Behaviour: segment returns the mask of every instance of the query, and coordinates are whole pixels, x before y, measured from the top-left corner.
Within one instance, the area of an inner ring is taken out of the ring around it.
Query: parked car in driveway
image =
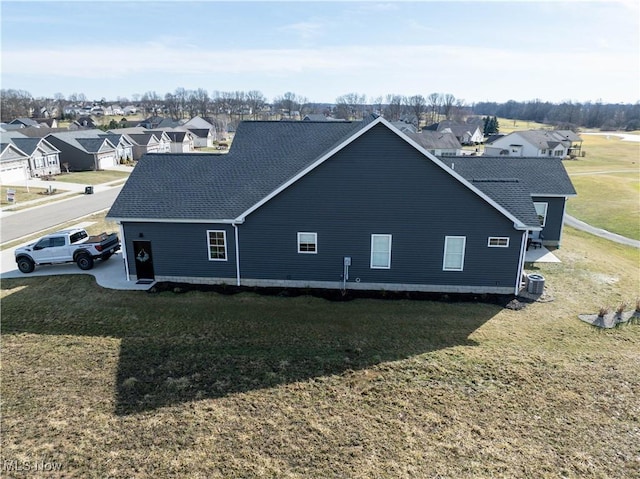
[[[119,238],[116,233],[103,233],[91,237],[84,229],[75,228],[60,231],[44,236],[35,242],[15,250],[15,259],[19,270],[23,273],[32,273],[37,265],[57,264],[75,262],[81,270],[89,270],[93,268],[95,259],[107,260],[121,247]]]

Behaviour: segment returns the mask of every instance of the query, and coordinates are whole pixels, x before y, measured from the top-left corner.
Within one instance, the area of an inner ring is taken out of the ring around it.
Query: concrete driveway
[[[109,260],[105,262],[97,260],[93,269],[86,271],[80,270],[75,263],[62,264],[56,265],[37,266],[34,272],[27,274],[21,273],[17,268],[14,257],[14,247],[0,252],[0,277],[2,280],[10,278],[22,278],[57,275],[83,274],[95,277],[97,284],[105,288],[121,290],[148,290],[153,284],[138,284],[134,281],[127,281],[125,275],[124,259],[121,252],[114,254]]]

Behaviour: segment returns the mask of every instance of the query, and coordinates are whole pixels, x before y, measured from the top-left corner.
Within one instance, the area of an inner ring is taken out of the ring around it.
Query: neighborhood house
[[[251,286],[516,294],[521,286],[527,243],[531,235],[543,233],[544,240],[559,245],[565,199],[576,194],[560,161],[550,162],[554,181],[546,185],[545,168],[516,166],[519,162],[493,158],[485,165],[468,158],[439,159],[381,117],[372,116],[363,121],[241,122],[229,154],[182,154],[146,155],[140,160],[107,216],[120,224],[127,279],[139,281],[155,280]]]

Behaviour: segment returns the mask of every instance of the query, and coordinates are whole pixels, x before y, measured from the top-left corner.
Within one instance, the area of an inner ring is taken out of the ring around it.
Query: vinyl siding
[[[544,202],[548,204],[545,226],[541,232],[544,237],[543,243],[546,245],[556,246],[560,243],[564,213],[566,201],[564,197],[553,197],[535,196],[531,198],[535,202]]]
[[[209,224],[148,223],[123,223],[124,234],[128,253],[127,258],[130,274],[135,275],[135,260],[133,256],[133,241],[142,240],[151,241],[154,270],[156,277],[169,276],[183,277],[188,276],[210,278],[236,278],[235,244],[233,227],[229,225]],[[207,230],[226,230],[227,252],[227,261],[209,261],[208,254]]]
[[[384,126],[379,124],[249,215],[238,227],[242,284],[297,286],[322,284],[322,287],[342,287],[343,257],[352,257],[347,288],[373,285],[377,288],[452,291],[462,290],[484,292],[499,288],[512,291],[519,278],[519,258],[522,232],[515,230],[511,221]],[[125,222],[123,226],[127,249],[130,274],[135,277],[135,262],[132,257],[133,241],[140,239],[151,241],[156,279],[187,278],[192,282],[224,282],[236,277],[234,226],[209,224],[135,223]],[[445,236],[466,236],[464,271],[442,271]],[[391,269],[374,269],[370,268],[371,234],[392,234]],[[206,230],[226,230],[228,261],[208,261]],[[297,253],[297,232],[317,232],[317,254]],[[509,237],[509,248],[491,248],[487,246],[489,236]]]
[[[514,230],[512,222],[383,126],[378,125],[247,217],[240,229],[241,271],[242,278],[302,281],[341,281],[344,256],[351,256],[350,281],[381,284],[391,283],[414,284],[461,285],[512,287],[516,284],[522,232]],[[448,236],[466,236],[465,268],[462,272],[442,271],[444,240]],[[393,236],[391,269],[370,269],[370,247],[372,234],[389,234]],[[318,232],[318,255],[297,254],[297,231]],[[510,246],[506,248],[487,248],[488,236],[510,237]]]

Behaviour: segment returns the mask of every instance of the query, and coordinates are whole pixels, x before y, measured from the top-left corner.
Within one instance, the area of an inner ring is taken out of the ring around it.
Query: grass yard
[[[506,134],[510,133],[514,131],[518,131],[536,129],[554,129],[551,125],[539,123],[533,121],[519,120],[515,119],[497,118],[499,127],[499,134]]]
[[[611,136],[582,135],[583,140],[583,151],[586,151],[586,156],[577,160],[564,162],[566,168],[579,196],[569,199],[567,205],[568,213],[592,225],[635,239],[640,240],[640,142],[622,141],[619,137]]]
[[[154,294],[105,290],[83,275],[2,281],[2,462],[43,460],[61,465],[59,477],[214,478],[245,477],[325,478],[494,477],[578,478],[637,477],[640,473],[640,387],[637,380],[640,357],[640,325],[631,324],[612,330],[600,331],[578,320],[576,314],[597,312],[600,306],[634,301],[640,290],[638,271],[639,251],[567,229],[562,249],[556,252],[564,264],[540,264],[552,301],[535,303],[518,312],[488,304],[361,300],[339,303],[308,297],[286,298],[245,293],[233,296],[199,292]]]
[[[63,173],[55,177],[57,181],[82,184],[93,185],[105,183],[118,180],[125,180],[129,177],[129,172],[114,170],[102,170],[98,171],[91,171],[79,172]],[[51,182],[53,183],[55,188],[55,182]]]
[[[55,187],[55,183],[51,183],[52,188],[56,188],[56,193],[52,195],[45,194],[48,190],[48,188],[33,187],[29,186],[28,190],[26,186],[2,186],[0,189],[0,205],[3,206],[19,205],[24,202],[38,199],[49,198],[52,200],[57,200],[56,195],[67,190],[61,190]],[[11,189],[15,191],[15,202],[11,203],[7,200],[7,190]]]

